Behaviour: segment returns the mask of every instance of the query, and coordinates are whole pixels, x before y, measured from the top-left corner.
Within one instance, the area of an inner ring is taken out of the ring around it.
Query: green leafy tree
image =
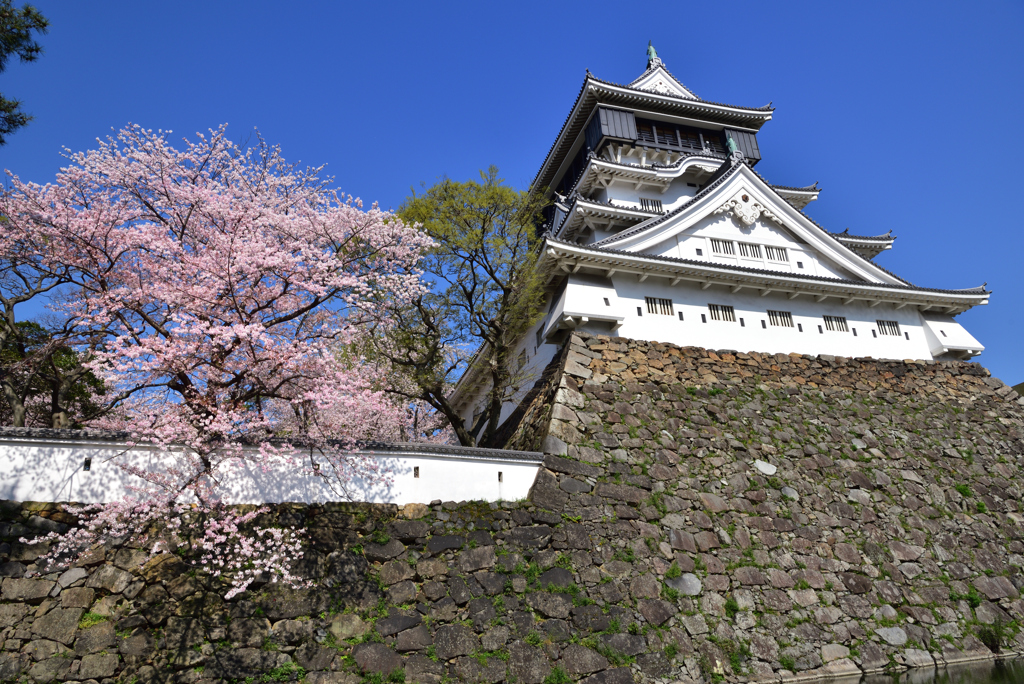
[[[65,331],[51,331],[34,321],[14,323],[15,334],[5,336],[0,352],[0,424],[17,426],[63,428],[80,426],[84,421],[102,414],[108,408],[103,401],[105,393],[103,383],[82,364],[79,354],[69,346]]]
[[[36,8],[29,4],[19,8],[12,6],[12,0],[0,0],[0,74],[5,70],[11,57],[16,56],[23,62],[33,62],[42,54],[42,46],[33,38],[33,33],[46,34],[50,23]],[[25,125],[33,118],[21,109],[21,101],[7,98],[0,94],[0,145],[6,144],[8,136]]]
[[[493,165],[476,181],[458,182],[445,178],[418,194],[414,191],[397,212],[404,221],[418,224],[435,242],[423,265],[433,286],[431,291],[400,307],[387,309],[389,327],[378,330],[378,351],[402,375],[389,390],[410,400],[424,402],[445,418],[462,446],[490,445],[500,424],[501,408],[527,380],[514,357],[516,343],[537,319],[544,300],[544,282],[535,268],[543,202],[542,193],[531,195],[508,186]],[[483,410],[471,425],[462,418],[448,398],[459,372],[487,387],[487,399]]]

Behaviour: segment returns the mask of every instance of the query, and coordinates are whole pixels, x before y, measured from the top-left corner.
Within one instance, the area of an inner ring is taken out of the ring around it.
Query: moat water
[[[1024,660],[1005,660],[1007,661],[973,663],[945,668],[924,668],[914,669],[895,675],[873,675],[863,677],[858,684],[1024,684]]]

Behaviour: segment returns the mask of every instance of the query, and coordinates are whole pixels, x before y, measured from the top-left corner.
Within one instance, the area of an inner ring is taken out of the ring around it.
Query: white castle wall
[[[265,469],[238,459],[221,479],[218,494],[226,504],[296,502],[309,503],[344,500],[397,504],[479,500],[517,500],[526,497],[533,483],[540,463],[539,456],[527,456],[528,460],[466,455],[410,453],[369,454],[392,478],[391,485],[384,485],[378,478],[353,480],[342,487],[332,487],[322,478],[306,472],[282,460],[273,462]],[[72,501],[86,503],[110,502],[128,495],[147,483],[122,469],[119,464],[130,463],[153,471],[173,461],[173,456],[148,448],[128,448],[123,444],[82,440],[25,440],[0,438],[0,499],[23,501]],[[92,461],[88,473],[83,467],[87,458]]]

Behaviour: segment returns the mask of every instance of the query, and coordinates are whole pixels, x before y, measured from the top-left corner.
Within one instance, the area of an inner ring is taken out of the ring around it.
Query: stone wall
[[[619,339],[573,335],[559,371],[548,376],[511,432],[518,448],[542,447],[548,454],[528,501],[486,504],[469,502],[395,506],[342,504],[275,506],[262,522],[305,528],[311,545],[300,569],[315,585],[298,591],[264,584],[226,602],[222,583],[194,572],[176,554],[155,556],[114,542],[73,568],[31,579],[37,552],[16,541],[34,530],[62,529],[76,520],[51,504],[4,504],[0,509],[0,680],[208,684],[227,681],[285,681],[303,676],[311,684],[353,684],[365,680],[534,684],[702,681],[809,677],[994,657],[979,637],[1002,623],[1004,651],[1024,651],[1016,623],[1024,618],[1019,470],[1023,452],[1021,399],[977,364],[897,362],[724,353]]]

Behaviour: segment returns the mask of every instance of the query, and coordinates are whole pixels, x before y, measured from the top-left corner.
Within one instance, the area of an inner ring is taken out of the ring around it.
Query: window
[[[730,241],[712,238],[711,241],[712,247],[712,251],[717,254],[735,255],[735,249],[734,244]]]
[[[824,320],[826,329],[830,331],[849,332],[849,331],[845,317],[841,317],[825,315]]]
[[[662,212],[663,210],[661,200],[656,199],[640,198],[641,208],[646,211],[657,212]]]
[[[642,317],[643,313],[642,312],[642,307],[637,306],[637,315],[641,317]]]
[[[945,334],[944,330],[940,330],[940,334],[941,333],[943,337],[947,337],[946,332]]]
[[[544,326],[543,327],[543,323],[538,329],[536,333],[536,338],[535,342],[538,347],[543,343],[543,338],[542,338]]]
[[[656,142],[652,125],[640,124],[637,125],[638,140],[652,143]]]
[[[736,318],[733,306],[713,304],[708,304],[709,310],[712,320],[724,321],[727,322],[736,322]]]
[[[682,321],[684,320],[684,316],[682,311],[679,311],[678,313],[678,317],[680,321]]]
[[[610,303],[608,298],[603,298],[603,299],[605,306],[610,306]]]
[[[672,301],[669,299],[664,299],[649,297],[645,297],[647,312],[651,314],[672,315],[673,311]]]
[[[503,482],[503,473],[502,471],[498,471],[498,481],[499,483]]]
[[[894,321],[878,320],[876,321],[879,331],[882,335],[895,336],[900,336],[901,334],[898,322]]]
[[[782,327],[794,327],[792,316],[790,312],[768,310],[767,312],[771,326]]]
[[[681,142],[683,147],[687,147],[691,149],[695,149],[699,150],[703,148],[700,134],[694,131],[690,131],[680,130],[679,133]]]
[[[517,369],[521,369],[525,366],[526,362],[526,352],[524,349],[519,355],[517,359]]]
[[[788,260],[787,250],[785,248],[765,246],[768,260],[787,262]]]
[[[696,250],[696,255],[698,256],[702,256],[703,252],[702,249],[698,248]]]
[[[803,263],[804,262],[798,261],[797,263],[797,267],[800,269],[802,269],[804,268]]]
[[[414,466],[414,473],[413,475],[416,480],[420,477],[420,471],[419,466]]]
[[[749,243],[739,242],[739,247],[740,255],[743,257],[760,259],[762,257],[760,245]]]

